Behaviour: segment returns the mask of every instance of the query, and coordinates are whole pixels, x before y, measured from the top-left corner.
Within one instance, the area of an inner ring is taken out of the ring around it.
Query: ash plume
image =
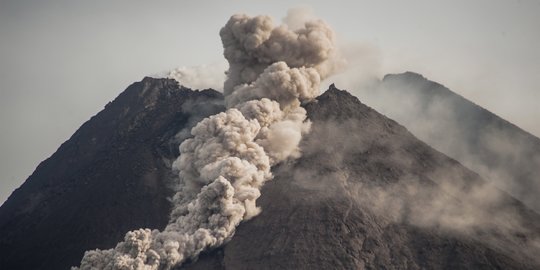
[[[323,21],[312,21],[306,22],[303,28],[292,31],[285,25],[274,27],[271,18],[267,16],[260,16],[253,18],[243,15],[234,15],[220,32],[224,48],[224,55],[229,63],[229,69],[224,87],[224,92],[227,97],[233,92],[237,86],[250,83],[256,80],[267,67],[277,62],[285,62],[290,68],[302,68],[313,69],[318,72],[319,76],[328,77],[335,69],[334,52],[334,33]]]
[[[335,70],[334,51],[334,33],[323,21],[307,21],[302,29],[289,30],[285,25],[275,27],[268,16],[251,17],[244,15],[234,15],[220,31],[225,57],[229,63],[229,68],[224,86],[224,92],[227,110],[202,120],[191,131],[192,138],[186,139],[180,146],[180,157],[172,164],[179,177],[174,198],[170,222],[163,231],[144,229],[135,230],[127,233],[123,242],[118,243],[114,249],[87,251],[82,260],[80,269],[168,269],[181,264],[188,259],[196,258],[201,251],[219,246],[231,239],[239,223],[258,214],[260,210],[256,205],[262,185],[272,178],[271,167],[277,163],[300,155],[299,144],[302,137],[311,128],[304,109],[299,105],[319,95],[319,83]]]

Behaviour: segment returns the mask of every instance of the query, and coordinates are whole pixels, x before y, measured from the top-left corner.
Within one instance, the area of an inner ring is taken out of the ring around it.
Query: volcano
[[[357,89],[359,97],[379,111],[397,121],[409,129],[416,136],[436,149],[455,159],[478,173],[512,195],[521,200],[535,211],[540,212],[540,168],[540,139],[489,111],[468,100],[444,86],[428,79],[419,74],[410,72],[399,74],[388,74],[376,87]]]
[[[300,145],[302,157],[282,162],[272,168],[274,179],[264,185],[258,204],[263,210],[260,214],[240,224],[232,238],[223,246],[206,251],[182,264],[178,269],[538,269],[540,265],[536,257],[540,246],[540,216],[515,198],[491,185],[489,181],[416,138],[404,127],[360,102],[357,98],[332,85],[324,94],[303,105],[312,124],[311,132],[302,139]],[[193,90],[180,86],[175,80],[146,78],[132,85],[87,122],[49,158],[41,163],[21,187],[16,190],[0,208],[0,269],[64,269],[79,265],[85,250],[113,248],[123,238],[126,231],[141,228],[163,229],[167,224],[171,208],[171,164],[179,154],[178,145],[191,136],[188,131],[203,118],[225,110],[223,96],[215,90]]]

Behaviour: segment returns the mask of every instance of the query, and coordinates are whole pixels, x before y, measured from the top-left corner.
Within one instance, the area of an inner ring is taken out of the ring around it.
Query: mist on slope
[[[348,61],[347,70],[327,79],[327,83],[333,83],[348,90],[366,104],[403,125],[415,136],[476,172],[486,181],[473,183],[451,169],[440,169],[432,173],[436,186],[427,185],[423,180],[414,175],[404,176],[394,183],[383,186],[347,183],[356,200],[392,222],[405,222],[419,227],[440,228],[449,233],[467,236],[487,244],[512,256],[523,256],[527,259],[538,262],[537,255],[540,251],[539,225],[526,218],[531,215],[518,209],[519,202],[510,200],[508,194],[516,198],[538,213],[540,209],[539,197],[540,191],[540,140],[508,122],[492,120],[486,110],[479,114],[477,109],[463,103],[461,96],[449,97],[441,85],[433,85],[420,75],[406,73],[412,80],[389,79],[381,80],[382,57],[377,48],[366,44],[341,44],[342,52]],[[362,134],[362,129],[351,123],[338,127],[333,123],[327,123],[332,139],[346,141],[344,148],[334,152],[347,151],[364,147],[357,141],[351,142],[351,134]],[[412,161],[396,155],[388,158],[405,171],[411,170]]]
[[[320,191],[322,201],[327,196],[349,199],[360,208],[369,210],[379,218],[381,228],[394,224],[406,224],[447,235],[474,240],[512,257],[540,263],[536,255],[540,252],[540,228],[538,215],[524,207],[517,201],[488,181],[484,180],[476,174],[463,168],[460,164],[439,156],[427,155],[420,150],[423,144],[399,133],[396,135],[382,131],[386,126],[378,122],[364,122],[360,124],[356,119],[343,121],[332,119],[314,125],[312,132],[318,136],[308,136],[301,146],[305,157],[319,160],[326,167],[321,169],[306,168],[292,171],[294,182],[309,190]],[[385,134],[384,138],[378,135]],[[341,190],[335,187],[342,186]]]
[[[504,190],[524,202],[534,210],[540,211],[540,200],[538,196],[540,190],[540,140],[508,122],[495,119],[494,115],[477,107],[457,94],[453,95],[449,90],[438,84],[430,82],[419,75],[408,73],[402,75],[388,76],[382,81],[375,76],[355,76],[356,71],[348,71],[333,78],[342,85],[346,85],[348,89],[365,103],[405,126],[416,136],[440,151],[459,161],[469,168],[477,172],[500,189]]]

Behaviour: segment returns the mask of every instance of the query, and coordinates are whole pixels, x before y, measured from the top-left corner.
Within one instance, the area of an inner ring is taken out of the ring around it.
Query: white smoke
[[[167,77],[175,80],[181,85],[193,89],[206,89],[210,88],[215,90],[222,91],[223,89],[223,83],[225,79],[225,71],[227,68],[225,63],[220,62],[208,65],[204,65],[184,67],[180,67],[173,70],[168,73]]]
[[[256,202],[263,184],[272,178],[271,166],[289,158],[295,158],[300,155],[299,144],[303,134],[309,131],[310,122],[306,120],[306,111],[299,105],[318,96],[320,81],[330,75],[335,68],[334,53],[334,33],[323,21],[306,22],[304,27],[291,31],[284,25],[275,27],[268,16],[249,17],[245,15],[234,15],[220,31],[224,49],[224,54],[229,63],[224,89],[227,110],[200,121],[191,131],[192,138],[185,140],[180,146],[180,156],[173,165],[180,179],[176,188],[170,222],[163,231],[143,229],[128,232],[125,237],[114,249],[87,251],[81,262],[80,269],[169,269],[191,258],[196,258],[201,251],[222,245],[232,237],[238,224],[243,220],[251,218],[259,213]]]

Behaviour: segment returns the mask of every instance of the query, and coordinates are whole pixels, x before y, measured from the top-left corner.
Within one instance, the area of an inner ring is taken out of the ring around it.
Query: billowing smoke
[[[215,90],[222,91],[225,78],[226,63],[221,62],[205,65],[194,66],[184,67],[179,67],[171,71],[167,75],[166,77],[174,79],[180,83],[183,86],[193,89],[206,89],[210,88]]]
[[[300,29],[304,27],[305,22],[315,20],[316,18],[313,9],[308,6],[302,6],[298,7],[291,8],[287,11],[287,15],[283,19],[283,23],[287,25],[289,29],[295,30]]]
[[[143,229],[128,232],[125,237],[114,249],[89,251],[84,254],[80,269],[168,269],[198,255],[201,251],[222,245],[232,237],[238,224],[243,220],[251,218],[259,213],[256,202],[263,184],[272,178],[271,169],[272,165],[300,155],[299,144],[303,134],[309,131],[310,122],[306,120],[306,112],[300,105],[318,95],[320,81],[330,75],[334,69],[334,36],[332,30],[322,21],[305,22],[304,27],[293,31],[284,25],[275,27],[268,16],[249,17],[245,15],[234,15],[220,31],[229,68],[224,89],[227,110],[202,120],[191,131],[192,138],[186,139],[180,146],[180,157],[172,164],[180,179],[176,188],[170,222],[163,231]]]
[[[224,47],[224,54],[229,63],[228,77],[224,86],[224,92],[227,97],[234,92],[238,87],[255,81],[267,67],[281,61],[291,68],[298,68],[308,73],[317,72],[319,80],[328,76],[335,70],[335,63],[332,57],[334,53],[334,35],[331,29],[321,21],[311,21],[305,23],[305,27],[291,32],[286,25],[274,27],[270,18],[266,16],[252,18],[242,15],[237,15],[232,17],[220,33]],[[275,71],[276,67],[268,72]]]

